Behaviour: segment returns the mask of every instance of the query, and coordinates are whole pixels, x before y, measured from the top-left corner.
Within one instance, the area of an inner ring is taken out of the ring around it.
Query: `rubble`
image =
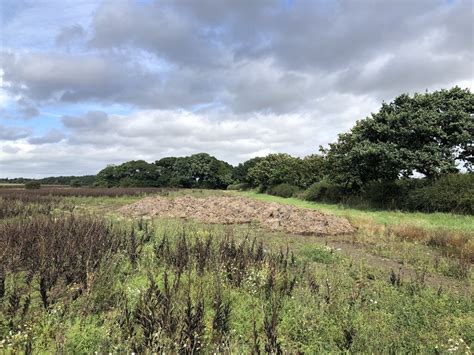
[[[132,216],[156,216],[189,219],[211,224],[233,224],[258,223],[263,227],[273,231],[281,231],[292,234],[311,235],[333,235],[354,233],[355,229],[345,218],[322,213],[318,211],[270,202],[265,202],[242,197],[228,196],[214,196],[199,198],[186,195],[174,198],[169,198],[160,196],[148,197],[120,209],[121,214]]]

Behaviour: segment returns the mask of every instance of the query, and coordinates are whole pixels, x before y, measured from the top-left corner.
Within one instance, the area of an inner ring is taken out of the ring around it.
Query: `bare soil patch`
[[[121,214],[132,216],[156,216],[176,218],[191,219],[210,224],[231,224],[258,223],[263,227],[273,231],[281,231],[292,234],[311,235],[331,235],[350,234],[356,231],[346,218],[326,214],[313,210],[275,203],[259,201],[242,197],[226,196],[211,196],[203,198],[197,198],[190,196],[184,196],[173,198],[168,198],[160,196],[146,198],[120,209]]]

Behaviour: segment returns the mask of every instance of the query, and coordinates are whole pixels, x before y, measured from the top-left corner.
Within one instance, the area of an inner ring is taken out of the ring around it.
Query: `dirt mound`
[[[264,227],[274,231],[282,231],[293,234],[312,235],[332,235],[353,233],[355,229],[345,218],[324,214],[314,210],[298,208],[292,206],[260,201],[241,197],[221,196],[214,196],[203,198],[197,198],[189,196],[177,197],[173,199],[157,196],[146,198],[120,209],[121,214],[135,216],[158,216],[176,218],[193,219],[201,222],[213,224],[239,224],[257,222]]]

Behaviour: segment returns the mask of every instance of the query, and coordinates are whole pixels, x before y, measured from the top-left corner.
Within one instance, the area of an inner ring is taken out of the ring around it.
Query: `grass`
[[[92,214],[113,224],[115,236],[123,241],[108,252],[107,244],[110,239],[104,238],[102,262],[89,271],[84,280],[74,256],[76,250],[84,255],[84,243],[94,243],[94,239],[79,239],[79,247],[63,248],[59,240],[81,237],[70,223],[63,236],[55,232],[49,248],[56,248],[54,263],[41,262],[41,272],[61,273],[47,292],[50,303],[43,307],[39,278],[35,275],[30,282],[19,261],[7,248],[23,248],[37,241],[32,231],[27,231],[29,242],[25,244],[9,242],[2,248],[2,262],[15,263],[14,269],[7,269],[7,277],[3,279],[3,295],[0,299],[0,349],[6,353],[22,353],[31,350],[35,353],[152,353],[250,353],[254,351],[277,353],[342,353],[347,352],[380,353],[470,353],[474,342],[474,315],[471,289],[458,293],[458,288],[471,279],[457,277],[459,255],[439,255],[438,250],[448,250],[449,245],[428,245],[423,241],[438,231],[440,225],[392,232],[410,222],[431,221],[432,215],[410,214],[397,221],[392,215],[399,212],[360,211],[271,196],[241,193],[249,197],[313,208],[348,217],[361,228],[356,236],[329,238],[271,233],[251,225],[205,225],[195,221],[155,218],[140,222],[117,214],[118,208],[141,197],[66,197],[63,204],[77,206],[62,213],[77,217]],[[399,274],[398,268],[371,262],[370,254],[384,256],[376,260],[394,265],[400,260],[414,267],[412,274]],[[430,283],[425,271],[442,274],[452,287],[440,287]],[[169,194],[173,196],[189,193],[198,196],[227,193],[202,190],[182,191]],[[77,278],[65,286],[62,273],[69,277],[68,265],[76,265]],[[0,241],[10,236],[10,230],[16,230],[20,241],[24,228],[10,227],[4,235],[0,224]],[[49,254],[48,239],[38,240],[45,259]],[[54,209],[54,218],[44,230],[54,230],[50,225],[64,217]],[[45,218],[30,212],[28,219],[35,225]],[[17,218],[5,218],[5,224],[30,223]],[[350,244],[360,257],[339,249]],[[35,255],[31,255],[31,271],[36,272]],[[257,251],[261,242],[263,257]]]
[[[324,212],[346,217],[357,224],[362,224],[367,221],[386,226],[409,225],[430,229],[441,229],[463,231],[470,232],[474,231],[474,216],[459,215],[447,213],[431,213],[392,211],[374,210],[364,210],[346,207],[336,204],[319,203],[306,201],[296,198],[285,198],[263,194],[252,191],[232,192],[231,193],[236,193],[239,195],[256,199],[268,202],[274,202],[291,205],[298,207],[318,210]]]

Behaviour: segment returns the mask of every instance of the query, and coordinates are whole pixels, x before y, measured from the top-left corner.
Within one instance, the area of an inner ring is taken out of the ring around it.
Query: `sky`
[[[349,130],[355,122],[377,111],[383,101],[389,102],[402,93],[432,91],[455,86],[474,90],[474,2],[470,0],[198,0],[0,0],[0,177],[36,177],[95,174],[107,165],[141,159],[152,162],[166,156],[180,156],[206,152],[235,165],[250,158],[280,152],[301,156],[318,152],[319,146],[335,141],[338,134]]]

